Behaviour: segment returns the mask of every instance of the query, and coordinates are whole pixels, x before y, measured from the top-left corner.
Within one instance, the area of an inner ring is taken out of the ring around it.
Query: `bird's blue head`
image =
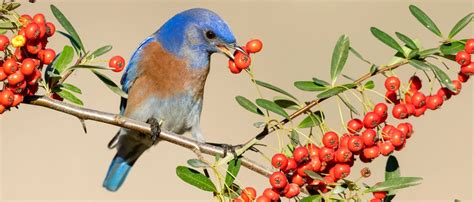
[[[182,12],[176,15],[166,22],[155,34],[158,40],[165,49],[170,52],[179,57],[187,60],[191,67],[198,68],[208,67],[209,61],[211,53],[222,53],[226,55],[230,58],[233,58],[232,49],[239,49],[236,45],[236,40],[231,30],[224,20],[215,13],[209,10],[201,8],[194,8]]]

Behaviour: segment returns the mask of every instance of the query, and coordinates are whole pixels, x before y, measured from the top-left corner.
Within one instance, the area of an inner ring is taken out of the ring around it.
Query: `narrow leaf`
[[[375,85],[373,80],[370,80],[364,84],[364,88],[367,89],[374,89]]]
[[[287,96],[295,100],[297,100],[297,98],[292,95],[284,90],[271,84],[261,81],[257,80],[256,80],[255,79],[256,84],[266,88],[277,92]]]
[[[319,79],[315,77],[312,78],[312,79],[315,84],[321,86],[330,86],[330,83],[327,82],[323,80]]]
[[[295,109],[295,110],[299,109],[298,104],[295,102],[284,97],[275,97],[273,100],[276,104],[283,108],[288,109]]]
[[[349,84],[345,84],[341,86],[336,86],[326,90],[317,95],[317,96],[319,99],[323,99],[328,98],[343,92],[349,89],[356,87],[356,84],[351,83]]]
[[[289,118],[289,116],[287,112],[282,108],[275,103],[271,101],[264,99],[257,99],[256,102],[257,105],[272,112],[280,115],[286,118]]]
[[[80,47],[77,41],[69,34],[62,31],[58,31],[60,30],[56,31],[57,32],[67,38],[68,38],[71,44],[74,48],[75,52],[78,54],[80,54],[81,50],[80,51]]]
[[[77,69],[83,69],[100,70],[110,70],[110,68],[100,66],[86,65],[73,65],[75,66],[68,67],[64,72]]]
[[[439,53],[440,49],[438,48],[433,48],[424,50],[418,52],[418,55],[421,57],[419,58],[424,58],[431,55],[438,53]]]
[[[227,186],[231,186],[238,174],[240,170],[241,165],[241,161],[240,158],[236,158],[238,159],[234,159],[229,162],[227,172],[225,179],[225,183]]]
[[[337,95],[339,99],[343,102],[346,107],[355,114],[357,115],[361,115],[360,114],[354,106],[348,101],[346,99],[339,95]]]
[[[334,82],[341,72],[347,60],[348,56],[350,43],[347,35],[342,35],[338,40],[334,49],[331,62],[331,78]]]
[[[373,64],[371,62],[366,59],[358,52],[352,47],[349,47],[349,51],[358,58],[363,61],[369,64]]]
[[[10,11],[14,10],[22,5],[19,3],[11,2],[13,3],[9,3],[5,8],[6,10]]]
[[[189,165],[195,168],[205,168],[210,166],[206,163],[198,159],[190,159],[187,161],[188,165]]]
[[[62,85],[61,83],[62,88],[66,89],[72,92],[79,93],[77,94],[82,94],[82,91],[77,87],[71,84],[67,83],[63,83]]]
[[[299,136],[296,130],[292,130],[289,136],[291,143],[294,147],[298,146],[300,143]]]
[[[418,177],[397,177],[385,181],[373,186],[365,191],[366,193],[370,192],[385,191],[389,191],[393,190],[400,189],[421,184],[422,178]]]
[[[391,155],[390,155],[387,160],[385,170],[385,180],[388,180],[399,177],[401,176],[400,171],[399,163],[398,162],[395,156]]]
[[[431,69],[425,62],[417,60],[409,60],[409,64],[414,67],[421,70],[426,71],[430,71]]]
[[[378,69],[379,68],[375,65],[373,65],[369,68],[371,69],[369,70],[371,74],[374,74]]]
[[[329,88],[327,86],[323,86],[319,85],[312,81],[296,81],[295,83],[294,81],[294,86],[299,89],[305,91],[323,91]]]
[[[312,113],[309,115],[299,123],[298,127],[301,128],[308,128],[313,127],[322,123],[324,118],[324,114],[320,111],[315,111],[317,112]]]
[[[16,29],[17,27],[17,25],[12,22],[1,22],[0,25],[0,29]]]
[[[372,34],[378,39],[385,44],[401,53],[405,55],[405,53],[402,48],[391,36],[386,33],[375,27],[371,27],[370,29]]]
[[[57,57],[53,63],[53,67],[56,69],[59,74],[61,74],[67,66],[69,64],[72,62],[74,55],[74,51],[72,47],[67,45],[65,45],[62,51]]]
[[[304,170],[304,171],[310,178],[318,180],[324,181],[324,178],[322,176],[315,172],[310,170]]]
[[[71,36],[78,44],[79,47],[81,51],[84,51],[84,47],[82,42],[79,36],[74,28],[67,18],[64,15],[56,6],[52,5],[51,4],[51,9],[53,14],[62,26]]]
[[[107,45],[102,47],[101,47],[97,49],[93,52],[87,57],[89,59],[96,58],[100,56],[105,54],[111,50],[112,50],[112,46],[111,45]]]
[[[440,50],[442,54],[447,55],[456,55],[458,51],[464,50],[465,44],[462,43],[458,41],[453,42],[448,44],[443,44],[440,46]]]
[[[410,49],[414,50],[419,49],[419,48],[413,40],[407,36],[399,32],[395,32],[396,36],[407,45]]]
[[[212,192],[217,192],[217,190],[215,186],[211,180],[204,175],[199,172],[199,171],[183,166],[179,166],[176,168],[176,172],[177,176],[185,182],[198,188],[205,191]]]
[[[432,32],[437,35],[437,36],[442,37],[441,31],[439,29],[433,21],[420,9],[414,5],[410,5],[409,8],[410,11],[415,18],[422,24]]]
[[[128,95],[118,87],[118,85],[105,75],[97,71],[93,70],[91,70],[106,86],[115,93],[120,96],[127,99]]]
[[[449,39],[453,38],[453,37],[469,24],[472,20],[473,22],[474,14],[474,13],[469,13],[468,15],[464,17],[459,21],[455,24],[455,25],[451,30],[448,36]]]
[[[323,199],[321,195],[310,195],[312,196],[308,196],[298,201],[301,202],[319,202],[323,201]]]
[[[452,81],[448,75],[446,73],[436,66],[430,63],[427,63],[433,72],[436,76],[437,79],[446,87],[452,91],[456,91],[456,89],[452,83]]]
[[[236,96],[235,99],[238,103],[241,106],[245,109],[253,113],[264,116],[263,112],[253,103],[253,102],[242,96]]]
[[[83,102],[78,98],[74,95],[68,91],[64,90],[59,90],[61,91],[56,92],[59,96],[73,103],[78,105],[83,106]]]

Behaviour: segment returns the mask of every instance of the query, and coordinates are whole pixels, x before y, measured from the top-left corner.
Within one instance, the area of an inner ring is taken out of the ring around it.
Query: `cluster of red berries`
[[[322,148],[311,143],[294,149],[292,157],[288,157],[284,154],[278,153],[272,157],[272,166],[280,170],[273,173],[269,178],[271,188],[265,189],[261,196],[256,198],[256,192],[254,188],[248,187],[241,192],[240,198],[234,199],[234,201],[257,201],[262,202],[280,200],[280,196],[292,198],[299,194],[301,187],[305,186],[310,194],[327,193],[337,180],[348,177],[355,160],[355,156],[359,155],[361,161],[367,163],[381,155],[388,156],[395,150],[399,151],[405,147],[407,139],[413,135],[413,125],[407,122],[400,123],[396,126],[386,123],[388,116],[388,106],[384,103],[377,103],[372,111],[366,113],[363,119],[351,119],[347,124],[347,133],[339,137],[337,133],[330,131],[325,133],[322,138]],[[420,90],[423,84],[418,76],[411,76],[409,83],[409,89],[405,92],[404,97],[398,95],[400,88],[400,80],[394,76],[388,77],[385,82],[387,102],[394,104],[392,111],[393,118],[404,119],[413,116],[418,117],[424,114],[427,109],[435,110],[453,95],[459,94],[461,89],[461,82],[466,82],[470,75],[474,75],[474,70],[470,54],[474,53],[474,38],[466,42],[465,51],[459,52],[456,56],[456,60],[461,66],[461,70],[458,75],[458,80],[452,80],[457,91],[453,92],[446,88],[440,88],[435,95],[425,96]],[[371,202],[380,202],[386,197],[387,191],[374,192]],[[322,179],[313,176],[309,176],[307,170],[323,175]],[[367,172],[360,171],[363,177],[368,177]]]
[[[35,94],[38,89],[38,81],[41,77],[41,68],[45,65],[50,64],[54,59],[56,55],[55,51],[46,47],[49,37],[53,36],[55,32],[55,28],[54,24],[50,22],[46,22],[44,15],[39,13],[32,17],[28,15],[22,15],[19,19],[21,26],[18,32],[11,40],[11,45],[9,38],[4,35],[0,35],[0,51],[5,51],[5,57],[0,62],[0,82],[4,83],[0,94],[0,114],[11,107],[17,107],[23,100],[24,96],[30,96]],[[9,45],[16,49],[14,52],[9,50]]]
[[[229,60],[228,62],[228,66],[231,72],[235,74],[236,74],[240,73],[243,69],[247,69],[250,65],[251,63],[251,59],[250,54],[252,53],[256,53],[262,50],[263,44],[260,40],[256,39],[255,39],[248,41],[244,47],[241,48],[246,52],[244,54],[240,51],[235,51],[234,54],[234,60]]]

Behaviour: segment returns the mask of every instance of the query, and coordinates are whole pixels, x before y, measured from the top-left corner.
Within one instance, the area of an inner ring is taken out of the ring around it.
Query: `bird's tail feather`
[[[118,190],[125,180],[129,172],[132,167],[125,159],[117,155],[113,158],[113,159],[108,171],[105,179],[103,183],[103,187],[104,187],[108,190],[114,192]]]

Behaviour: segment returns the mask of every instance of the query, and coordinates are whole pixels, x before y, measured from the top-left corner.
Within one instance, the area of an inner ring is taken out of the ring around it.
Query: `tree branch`
[[[137,131],[144,134],[151,135],[150,125],[146,123],[127,118],[117,114],[109,113],[81,107],[67,103],[58,101],[42,96],[37,96],[33,97],[26,97],[24,103],[48,108],[74,116],[82,120],[91,120],[117,126]],[[203,153],[214,156],[218,155],[222,157],[224,155],[224,151],[222,148],[207,144],[198,142],[190,138],[167,131],[161,130],[160,139],[194,151],[198,150]],[[241,157],[242,165],[255,172],[268,177],[272,172],[263,166],[247,158]]]

